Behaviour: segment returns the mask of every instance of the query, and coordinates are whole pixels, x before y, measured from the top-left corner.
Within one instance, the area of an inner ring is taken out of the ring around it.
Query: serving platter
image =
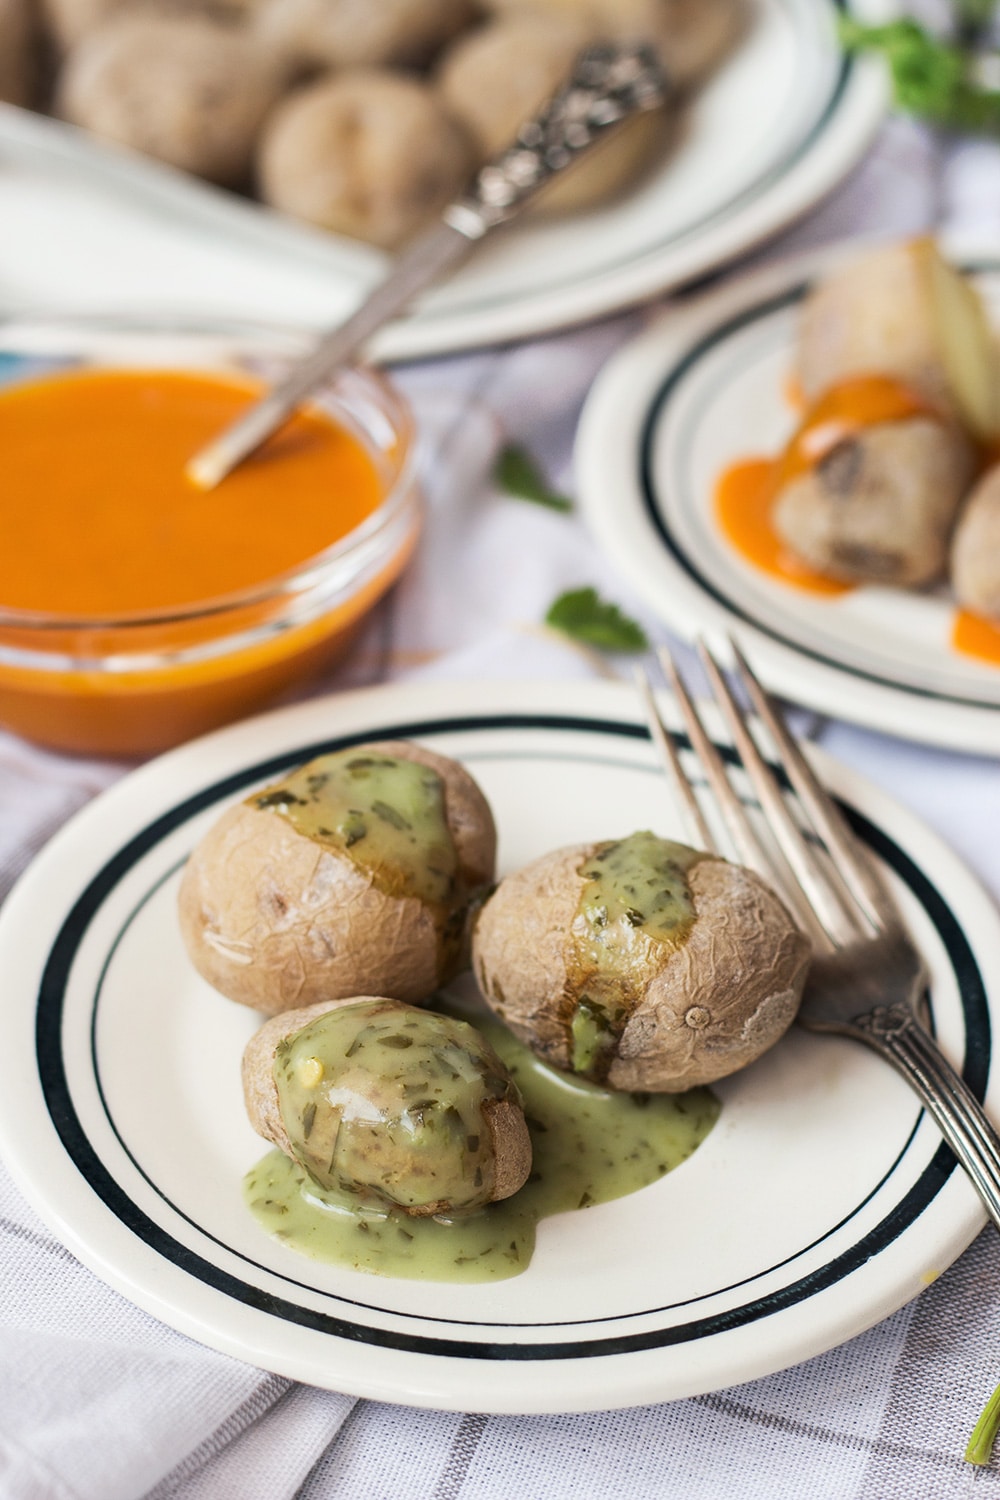
[[[614,311],[703,274],[775,232],[824,196],[858,162],[886,106],[883,72],[869,61],[844,60],[835,42],[836,15],[845,10],[876,20],[887,12],[884,0],[750,0],[752,19],[743,42],[685,111],[679,138],[662,165],[635,191],[607,209],[564,218],[532,216],[497,234],[456,275],[421,301],[414,314],[385,331],[375,347],[382,359],[400,360],[524,337]],[[322,232],[142,157],[105,145],[58,121],[0,104],[0,157],[5,231],[0,250],[0,277],[10,298],[106,311],[140,307],[285,319],[314,325],[343,317],[388,268],[385,255],[368,246]],[[76,271],[52,251],[73,221]]]
[[[961,1252],[985,1221],[974,1193],[905,1085],[874,1056],[847,1042],[793,1031],[755,1066],[715,1087],[723,1107],[716,1127],[691,1159],[648,1189],[608,1204],[542,1221],[531,1266],[513,1280],[473,1286],[372,1277],[304,1258],[267,1236],[241,1201],[241,1176],[264,1153],[242,1110],[238,1060],[258,1018],[212,991],[187,964],[174,915],[179,872],[193,844],[227,803],[315,753],[377,737],[410,737],[466,763],[485,790],[498,821],[502,872],[559,845],[650,827],[668,836],[680,826],[630,690],[619,684],[445,685],[384,688],[302,704],[222,731],[148,764],[96,800],[61,832],[22,879],[0,916],[0,978],[8,1027],[0,1061],[0,1147],[23,1190],[63,1243],[98,1275],[153,1315],[217,1350],[316,1385],[423,1407],[505,1412],[585,1411],[686,1396],[768,1374],[851,1338],[914,1296]],[[1000,1108],[992,1035],[1000,986],[1000,917],[963,866],[920,823],[845,770],[818,756],[819,767],[894,885],[932,972],[931,1019],[942,1047],[989,1109]]]
[[[809,707],[900,736],[969,752],[1000,753],[1000,667],[956,651],[949,641],[955,606],[944,588],[922,592],[864,586],[836,596],[810,593],[766,575],[740,556],[722,534],[715,518],[714,490],[721,473],[735,460],[779,453],[799,420],[787,397],[799,308],[807,292],[824,271],[862,253],[856,244],[801,256],[707,294],[658,321],[608,363],[590,392],[578,429],[576,468],[583,512],[593,532],[646,603],[679,635],[734,634],[770,689]],[[1000,327],[1000,263],[993,249],[955,244],[948,251],[973,277]]]

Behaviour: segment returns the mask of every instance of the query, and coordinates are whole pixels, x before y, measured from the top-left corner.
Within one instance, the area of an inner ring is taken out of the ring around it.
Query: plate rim
[[[585,321],[618,313],[709,273],[747,252],[815,207],[858,163],[885,115],[889,91],[883,68],[871,57],[844,58],[824,113],[791,146],[791,159],[782,159],[771,168],[748,202],[714,210],[705,224],[684,231],[672,244],[646,251],[638,261],[585,273],[567,286],[527,295],[521,290],[491,301],[426,309],[394,323],[371,341],[375,357],[391,363],[507,344],[577,326]],[[301,224],[261,205],[122,148],[94,141],[74,127],[29,110],[0,104],[0,143],[10,156],[52,161],[85,170],[152,207],[186,214],[191,224],[212,235],[252,241],[269,252],[298,257],[301,264],[351,277],[361,290],[373,282],[385,257],[372,247]],[[881,18],[890,0],[821,0],[826,12],[852,11],[871,19]]]
[[[706,588],[673,558],[651,509],[653,487],[648,474],[649,445],[654,425],[665,406],[662,389],[704,339],[744,316],[789,299],[818,276],[900,236],[875,233],[795,253],[693,297],[671,312],[665,312],[610,357],[586,397],[574,443],[573,463],[583,521],[643,601],[668,628],[690,643],[703,633],[716,644],[723,660],[730,660],[729,637],[736,641],[772,692],[816,711],[911,741],[973,754],[1000,754],[1000,706],[954,698],[903,683],[886,682],[797,646],[748,619],[714,589]],[[981,236],[940,237],[948,256],[971,264],[984,263],[1000,272],[1000,253]],[[624,536],[619,522],[623,503],[649,549]],[[942,705],[940,714],[927,714],[928,699]]]
[[[312,700],[221,731],[141,767],[86,807],[21,879],[0,919],[0,955],[7,962],[13,934],[46,884],[46,867],[60,857],[63,841],[72,842],[74,828],[100,820],[112,799],[126,803],[143,795],[146,783],[190,773],[202,788],[218,779],[211,767],[224,769],[235,754],[244,766],[258,763],[261,727],[285,742],[284,758],[308,749],[299,726],[325,726],[328,739],[340,713],[360,716],[357,731],[371,734],[393,717],[425,720],[436,714],[459,727],[462,720],[521,712],[585,720],[599,731],[603,718],[636,725],[640,718],[630,689],[624,684],[461,684],[371,688],[337,698]],[[608,1356],[617,1367],[615,1392],[599,1378],[600,1391],[578,1392],[567,1401],[567,1384],[546,1399],[545,1392],[524,1395],[526,1366],[508,1360],[505,1379],[465,1355],[459,1362],[465,1371],[465,1382],[428,1370],[426,1354],[392,1354],[399,1375],[368,1370],[363,1379],[348,1382],[358,1394],[385,1400],[460,1410],[468,1400],[468,1367],[476,1366],[478,1409],[510,1412],[602,1409],[698,1391],[662,1391],[656,1377],[656,1350],[649,1356]],[[123,1268],[114,1245],[109,1252],[98,1233],[97,1239],[45,1195],[16,1150],[11,1161],[12,1103],[0,1090],[0,1135],[14,1174],[30,1200],[63,1241],[101,1277],[157,1317],[217,1349],[299,1379],[335,1388],[316,1360],[272,1350],[264,1361],[259,1349],[249,1355],[245,1338],[211,1329],[212,1311],[202,1295],[190,1296],[178,1315],[176,1281],[185,1274],[176,1264],[157,1268],[167,1274],[151,1277],[140,1255]],[[945,847],[916,817],[886,798],[855,773],[836,767],[834,785],[862,790],[861,802],[874,798],[879,810],[876,827],[898,822],[939,854]],[[985,921],[1000,935],[1000,913],[956,855],[943,852],[949,880],[958,871],[965,901],[971,901],[976,922]],[[956,1221],[945,1254],[952,1260],[978,1231],[985,1219],[975,1200]],[[726,1385],[766,1373],[758,1357],[745,1354]],[[812,1346],[785,1350],[775,1369],[822,1351]],[[529,1361],[532,1370],[567,1367],[557,1356],[554,1362]],[[91,1185],[81,1178],[70,1199],[91,1194]],[[942,1191],[951,1197],[956,1180],[954,1167],[947,1175]],[[834,1343],[871,1324],[871,1317],[856,1328],[842,1329]],[[897,1247],[879,1269],[887,1272],[898,1251]],[[799,1334],[808,1346],[808,1315]],[[909,1285],[894,1306],[908,1299],[914,1289]],[[943,1264],[939,1246],[935,1246],[935,1265]],[[1000,1088],[994,1064],[990,1085]],[[123,837],[115,834],[115,849],[123,848]],[[722,1389],[716,1379],[702,1389]],[[829,759],[816,757],[828,771]],[[0,1076],[11,1064],[1,1063]],[[201,769],[198,757],[208,755]]]

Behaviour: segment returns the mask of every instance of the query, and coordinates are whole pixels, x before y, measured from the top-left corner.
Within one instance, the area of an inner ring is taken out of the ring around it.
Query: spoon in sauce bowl
[[[643,44],[599,45],[582,51],[565,86],[531,120],[522,125],[513,144],[481,168],[468,194],[444,208],[441,223],[419,238],[398,260],[388,276],[345,322],[322,336],[313,351],[295,365],[287,377],[191,459],[184,473],[201,490],[212,490],[289,419],[296,409],[390,319],[404,309],[418,293],[466,257],[473,246],[494,228],[512,218],[537,192],[632,115],[662,106],[669,97],[669,85],[651,48]]]

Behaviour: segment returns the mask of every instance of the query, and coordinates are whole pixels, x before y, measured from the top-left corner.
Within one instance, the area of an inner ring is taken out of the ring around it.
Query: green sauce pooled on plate
[[[537,1221],[546,1216],[605,1202],[647,1186],[684,1161],[706,1137],[718,1117],[719,1103],[706,1088],[679,1095],[626,1095],[551,1070],[497,1021],[475,1014],[475,1026],[506,1066],[522,1096],[533,1152],[532,1172],[524,1186],[511,1197],[454,1217],[415,1217],[399,1207],[323,1185],[304,1167],[275,1149],[247,1174],[244,1186],[246,1201],[262,1226],[297,1250],[318,1259],[377,1274],[442,1281],[475,1282],[506,1279],[525,1269],[532,1257]]]

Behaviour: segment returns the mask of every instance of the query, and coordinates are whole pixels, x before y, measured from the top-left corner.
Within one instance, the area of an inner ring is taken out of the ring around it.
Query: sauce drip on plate
[[[413,1217],[398,1209],[360,1209],[349,1195],[324,1191],[303,1169],[279,1151],[271,1151],[244,1178],[244,1198],[262,1226],[295,1249],[313,1257],[358,1270],[412,1279],[476,1282],[505,1279],[523,1272],[531,1259],[537,1223],[542,1217],[605,1202],[648,1186],[684,1161],[707,1137],[721,1108],[713,1093],[704,1088],[677,1095],[633,1095],[613,1092],[552,1070],[498,1022],[456,1007],[454,1012],[472,1021],[505,1063],[522,1096],[533,1149],[532,1171],[525,1185],[514,1196],[453,1220]],[[580,1255],[586,1255],[585,1230],[580,1240]]]

